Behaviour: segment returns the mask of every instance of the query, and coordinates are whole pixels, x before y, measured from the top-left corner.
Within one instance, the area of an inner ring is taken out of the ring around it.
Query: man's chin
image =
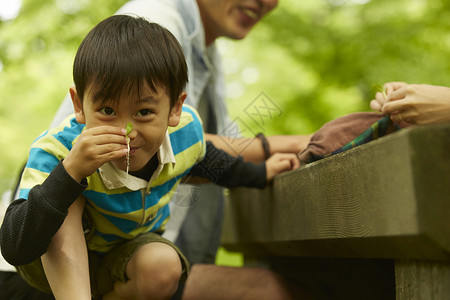
[[[250,31],[251,30],[241,30],[234,32],[235,33],[231,36],[228,37],[234,40],[241,40],[245,38],[246,38]]]

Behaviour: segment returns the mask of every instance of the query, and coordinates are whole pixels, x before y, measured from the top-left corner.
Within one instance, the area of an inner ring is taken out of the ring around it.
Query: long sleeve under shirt
[[[18,199],[12,202],[6,212],[0,231],[0,246],[3,256],[11,265],[23,265],[31,262],[45,254],[52,238],[59,229],[67,215],[69,206],[80,196],[87,186],[86,178],[80,183],[73,180],[71,176],[67,173],[61,161],[43,183],[32,188],[27,199]],[[195,165],[187,175],[203,177],[222,186],[229,187],[242,186],[262,188],[266,185],[266,172],[265,163],[257,164],[244,162],[242,157],[234,157],[221,150],[217,149],[211,142],[207,142],[207,148],[206,155],[203,160]]]

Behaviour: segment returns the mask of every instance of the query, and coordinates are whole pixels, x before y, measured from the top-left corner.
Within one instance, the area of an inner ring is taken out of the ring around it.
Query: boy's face
[[[136,171],[141,170],[157,152],[165,137],[168,126],[177,126],[180,120],[183,102],[187,94],[182,93],[173,108],[170,108],[170,99],[165,88],[159,85],[157,87],[157,93],[154,93],[145,82],[139,99],[130,96],[126,96],[117,101],[92,101],[90,90],[89,88],[85,93],[82,106],[77,96],[74,101],[76,118],[79,123],[86,124],[87,129],[100,126],[114,126],[125,128],[128,122],[132,122],[133,128],[129,135],[130,141],[130,162],[129,171]],[[112,162],[115,166],[124,171],[127,170],[126,157]]]
[[[204,24],[206,39],[207,44],[222,36],[234,39],[241,39],[245,37],[257,22],[269,12],[277,6],[279,0],[197,0],[199,7],[202,20]]]

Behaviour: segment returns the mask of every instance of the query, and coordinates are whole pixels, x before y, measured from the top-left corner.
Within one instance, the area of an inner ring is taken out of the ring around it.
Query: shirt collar
[[[101,179],[105,185],[108,189],[116,189],[125,187],[131,190],[135,190],[144,189],[148,187],[154,179],[158,177],[159,174],[165,165],[172,163],[174,166],[176,162],[171,144],[169,135],[167,131],[165,137],[156,154],[159,162],[159,164],[155,172],[152,176],[150,182],[127,173],[114,166],[110,161],[101,166],[98,171]]]
[[[164,139],[157,153],[159,162],[164,165],[164,164],[171,163],[175,164],[177,162],[176,161],[171,144],[170,137],[168,131],[166,131],[166,134]]]

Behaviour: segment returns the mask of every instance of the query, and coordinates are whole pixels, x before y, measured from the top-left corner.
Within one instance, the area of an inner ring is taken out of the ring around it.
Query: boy
[[[18,271],[32,285],[47,292],[52,292],[56,299],[91,299],[91,295],[105,299],[168,299],[175,293],[179,282],[186,278],[189,266],[182,253],[171,243],[160,236],[169,215],[168,203],[181,179],[186,176],[200,176],[225,186],[240,185],[262,187],[278,173],[298,167],[295,155],[284,154],[274,155],[265,164],[254,165],[227,155],[210,144],[204,142],[202,126],[196,112],[182,104],[186,97],[187,68],[181,48],[175,38],[162,27],[139,18],[117,15],[102,21],[83,40],[75,58],[73,71],[75,87],[70,89],[76,117],[65,121],[62,125],[43,134],[33,143],[21,185],[20,198],[12,203],[8,210],[1,232],[2,253],[11,264],[19,265]],[[21,208],[37,201],[47,201],[50,209],[70,210],[60,227],[46,230],[54,235],[49,245],[28,245],[20,233],[40,230],[33,227],[35,216],[25,214]],[[41,259],[30,263],[20,255],[32,246],[43,254]],[[133,126],[129,134],[124,128],[129,122]]]

